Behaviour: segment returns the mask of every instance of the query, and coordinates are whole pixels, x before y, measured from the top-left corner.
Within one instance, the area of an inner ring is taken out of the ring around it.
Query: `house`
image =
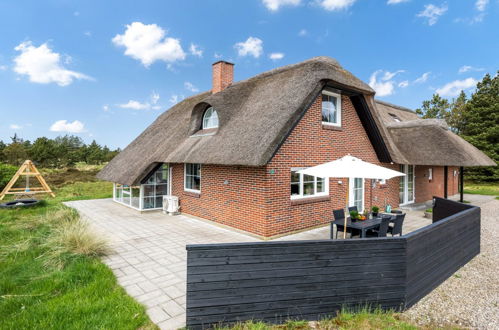
[[[317,57],[300,63],[275,69],[240,82],[233,82],[233,64],[221,60],[213,64],[212,90],[187,98],[166,111],[102,170],[97,177],[115,183],[114,200],[139,210],[152,210],[162,208],[162,195],[171,194],[179,197],[181,212],[265,237],[270,237],[326,224],[332,220],[332,210],[344,207],[347,201],[362,210],[373,205],[393,207],[430,200],[434,196],[457,194],[459,173],[461,167],[496,165],[486,155],[450,131],[443,120],[420,120],[412,110],[375,100],[375,91],[342,67],[337,61],[328,57]],[[297,174],[297,170],[337,159],[348,154],[369,162],[404,172],[406,176],[372,184],[366,180],[324,179]]]

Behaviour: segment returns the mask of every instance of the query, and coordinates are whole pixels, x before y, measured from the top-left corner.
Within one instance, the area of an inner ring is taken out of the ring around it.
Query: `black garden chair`
[[[344,221],[345,217],[345,213],[344,209],[339,209],[337,210],[333,210],[334,221],[335,220],[340,220]],[[350,228],[346,227],[346,232],[350,234],[351,237],[355,236],[359,236],[360,238],[360,231],[355,229]],[[338,233],[341,232],[343,233],[345,229],[344,225],[340,225],[336,224],[336,240],[338,237]],[[333,237],[334,228],[333,224],[335,223],[331,222],[331,240]]]
[[[394,225],[388,227],[388,234],[389,232],[392,236],[397,235],[402,236],[402,230],[403,224],[405,217],[406,214],[404,213],[402,214],[397,214],[394,221]]]
[[[386,237],[391,219],[391,216],[382,215],[381,222],[378,228],[368,231],[367,230],[366,237]]]

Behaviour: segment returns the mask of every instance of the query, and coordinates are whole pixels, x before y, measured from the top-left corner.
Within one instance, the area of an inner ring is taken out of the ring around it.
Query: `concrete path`
[[[75,201],[64,203],[78,210],[81,216],[88,221],[99,231],[110,239],[114,254],[107,256],[103,260],[113,271],[117,277],[119,284],[125,288],[128,294],[144,305],[151,320],[161,328],[170,330],[185,327],[186,285],[186,252],[185,248],[187,244],[256,241],[257,239],[237,232],[228,230],[208,223],[181,215],[172,217],[158,212],[140,213],[134,210],[118,204],[109,199]]]

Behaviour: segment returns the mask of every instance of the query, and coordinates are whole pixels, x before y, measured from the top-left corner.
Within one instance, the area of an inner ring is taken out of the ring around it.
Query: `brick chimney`
[[[212,93],[214,94],[223,90],[230,85],[233,81],[233,72],[234,64],[224,61],[217,61],[212,66]]]

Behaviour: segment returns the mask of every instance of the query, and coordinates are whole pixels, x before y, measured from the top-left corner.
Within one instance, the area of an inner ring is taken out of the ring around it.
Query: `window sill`
[[[190,136],[191,137],[197,137],[208,136],[216,134],[218,127],[214,127],[214,128],[203,129],[199,130]]]
[[[187,196],[188,196],[196,198],[200,198],[201,194],[200,192],[188,191],[184,190],[184,195]]]
[[[322,124],[322,129],[338,131],[342,131],[345,129],[340,126],[332,125],[331,125],[323,123]]]
[[[307,197],[296,199],[291,199],[291,205],[299,205],[313,203],[317,202],[330,201],[330,196],[319,196],[315,197]]]

